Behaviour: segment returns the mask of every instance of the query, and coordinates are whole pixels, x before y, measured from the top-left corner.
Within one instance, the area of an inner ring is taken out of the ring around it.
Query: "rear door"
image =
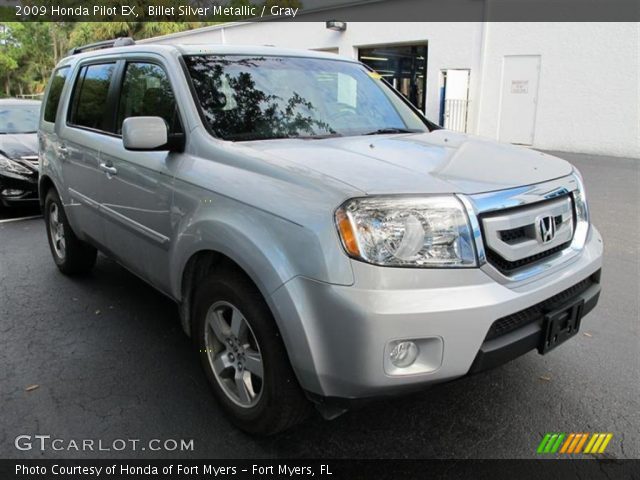
[[[113,81],[115,77],[117,65],[116,61],[101,61],[81,65],[76,76],[65,122],[61,128],[58,146],[60,162],[70,204],[66,209],[73,218],[73,224],[79,229],[81,234],[91,237],[96,243],[104,244],[103,224],[100,212],[105,172],[101,166],[100,153],[103,144],[113,133],[113,107],[112,98],[115,93]]]
[[[158,58],[132,57],[123,62],[122,74],[118,82],[118,103],[115,125],[116,136],[103,144],[100,161],[113,171],[104,182],[102,205],[105,224],[105,239],[108,250],[120,261],[162,290],[167,291],[169,282],[169,249],[172,239],[170,216],[173,178],[180,154],[163,151],[125,151],[121,138],[122,124],[126,118],[140,116],[158,116],[164,119],[169,129],[169,136],[183,134],[182,122],[173,91],[169,75]]]
[[[53,73],[45,94],[45,102],[41,109],[41,121],[38,129],[39,153],[39,170],[44,165],[51,166],[55,166],[62,162],[66,161],[66,155],[60,151],[61,140],[58,134],[65,118],[64,108],[60,106],[61,100],[67,96],[69,88],[71,70],[70,66],[66,65],[56,69]],[[63,188],[63,179],[58,176],[56,179],[57,186]],[[63,201],[67,201],[67,194],[66,189],[60,192]],[[54,172],[48,171],[49,175],[53,175],[59,171]],[[58,117],[58,110],[62,111]]]

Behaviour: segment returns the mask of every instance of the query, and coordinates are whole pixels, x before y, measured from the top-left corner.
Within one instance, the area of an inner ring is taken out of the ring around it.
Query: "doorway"
[[[426,104],[426,90],[427,56],[428,48],[426,43],[419,45],[383,46],[368,48],[359,48],[358,54],[359,60],[377,72],[407,98],[417,108],[424,112]]]
[[[516,144],[527,145],[533,145],[538,96],[538,89],[541,59],[540,55],[518,55],[516,56],[505,56],[503,60],[503,75],[501,89],[501,101],[498,137],[500,141]]]
[[[470,69],[447,69],[441,71],[440,78],[440,111],[439,124],[447,129],[465,133],[467,132],[468,120],[469,91],[470,73]]]

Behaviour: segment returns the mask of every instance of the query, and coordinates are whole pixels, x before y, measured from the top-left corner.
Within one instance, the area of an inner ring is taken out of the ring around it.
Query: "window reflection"
[[[361,134],[384,128],[395,128],[425,130],[425,124],[378,79],[360,65],[351,62],[297,57],[194,55],[185,59],[208,128],[217,136],[229,140],[250,140],[298,137],[317,137]]]
[[[123,120],[130,117],[145,116],[159,116],[166,121],[170,133],[178,133],[182,131],[175,99],[170,83],[165,71],[159,65],[147,63],[128,63],[126,68],[118,111],[117,133],[121,133]]]

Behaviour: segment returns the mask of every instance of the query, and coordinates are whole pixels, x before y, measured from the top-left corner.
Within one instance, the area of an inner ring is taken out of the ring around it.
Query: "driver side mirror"
[[[130,117],[125,119],[122,126],[122,137],[124,148],[128,150],[137,151],[155,151],[170,150],[168,139],[168,128],[164,119],[160,117],[142,116],[140,117]]]

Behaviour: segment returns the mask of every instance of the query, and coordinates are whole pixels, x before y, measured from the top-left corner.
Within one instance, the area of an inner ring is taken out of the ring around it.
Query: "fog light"
[[[399,341],[393,348],[389,354],[392,364],[399,368],[405,368],[411,366],[415,361],[419,353],[419,347],[412,341]]]
[[[2,190],[1,195],[7,197],[15,196],[19,196],[23,194],[24,192],[23,190],[11,189],[6,189]]]

